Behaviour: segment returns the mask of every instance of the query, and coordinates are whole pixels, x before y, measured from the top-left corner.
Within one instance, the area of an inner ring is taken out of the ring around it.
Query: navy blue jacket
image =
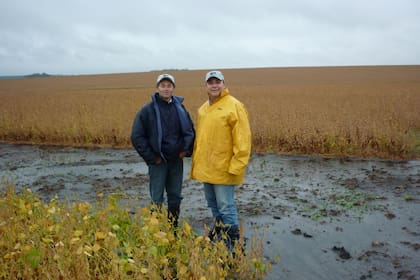
[[[154,164],[157,157],[161,157],[165,162],[166,159],[161,149],[163,134],[160,111],[159,110],[157,101],[158,93],[154,93],[152,96],[152,101],[146,104],[136,115],[132,127],[131,140],[132,144],[136,150],[148,165]],[[183,142],[182,148],[179,152],[183,151],[187,152],[187,156],[191,156],[192,154],[194,144],[195,134],[194,126],[189,114],[182,103],[184,99],[181,97],[173,95],[172,100],[176,108],[178,114]]]

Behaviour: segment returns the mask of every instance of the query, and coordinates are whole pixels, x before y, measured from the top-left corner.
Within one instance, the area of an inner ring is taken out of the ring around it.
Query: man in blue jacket
[[[183,158],[186,156],[191,156],[195,137],[195,132],[193,123],[188,112],[182,103],[184,99],[181,97],[173,95],[175,87],[175,80],[173,76],[168,74],[163,74],[158,76],[157,81],[157,92],[152,94],[152,101],[146,104],[136,115],[133,124],[131,137],[131,141],[135,149],[148,165],[150,182],[149,187],[152,203],[158,206],[162,205],[164,201],[164,190],[166,190],[169,219],[175,228],[177,227],[180,210],[180,206],[182,198],[181,194],[183,178]]]

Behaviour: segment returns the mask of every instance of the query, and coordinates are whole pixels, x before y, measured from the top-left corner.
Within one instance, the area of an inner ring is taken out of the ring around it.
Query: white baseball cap
[[[219,80],[224,81],[224,77],[222,73],[220,71],[214,70],[212,71],[211,71],[206,74],[205,81],[207,82],[209,79],[214,77],[215,78]]]
[[[169,74],[162,74],[158,76],[157,80],[156,82],[158,86],[160,82],[165,79],[169,80],[173,85],[175,88],[175,80],[173,76]]]

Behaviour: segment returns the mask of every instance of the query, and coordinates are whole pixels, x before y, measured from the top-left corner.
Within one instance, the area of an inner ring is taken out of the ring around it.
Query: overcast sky
[[[88,74],[138,72],[163,69],[192,69],[262,67],[420,64],[420,0],[283,0],[220,0],[210,1],[188,0],[119,0],[71,0],[67,1],[51,0],[0,0],[0,75],[15,75],[45,72],[51,74]]]

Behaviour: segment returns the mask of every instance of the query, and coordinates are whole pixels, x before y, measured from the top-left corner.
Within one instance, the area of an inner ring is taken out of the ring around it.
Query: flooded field
[[[270,154],[254,155],[249,166],[245,184],[237,188],[237,201],[245,236],[249,239],[256,237],[264,239],[265,256],[272,264],[272,271],[266,279],[420,279],[420,161],[393,161],[374,159],[329,159],[317,157],[285,156]],[[57,195],[62,200],[84,199],[92,202],[113,193],[124,193],[123,199],[143,207],[149,203],[147,167],[133,149],[86,149],[4,144],[0,146],[0,176],[4,182],[13,182],[18,190],[29,187],[47,201]],[[184,185],[181,218],[188,220],[199,233],[204,232],[204,225],[210,223],[210,212],[207,208],[201,183],[187,179],[191,161],[187,159],[185,163]]]

